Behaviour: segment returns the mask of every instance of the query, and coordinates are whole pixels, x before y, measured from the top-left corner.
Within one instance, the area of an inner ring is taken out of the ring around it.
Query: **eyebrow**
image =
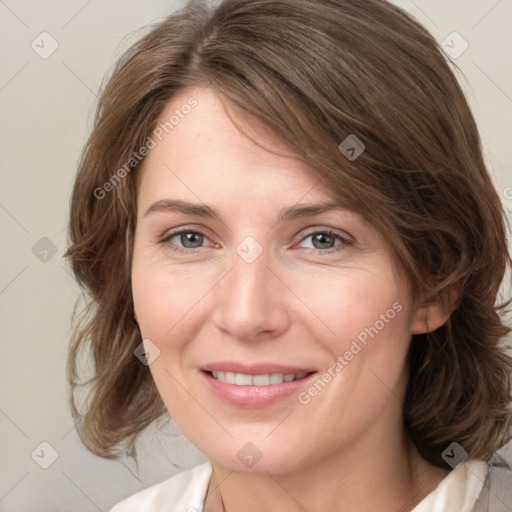
[[[218,211],[214,208],[204,204],[197,204],[179,200],[163,199],[155,202],[147,208],[143,216],[144,217],[154,213],[178,212],[199,217],[215,219],[221,221],[221,216]],[[279,222],[322,213],[335,210],[348,210],[341,202],[327,202],[314,204],[296,205],[283,209],[280,213],[278,218]]]

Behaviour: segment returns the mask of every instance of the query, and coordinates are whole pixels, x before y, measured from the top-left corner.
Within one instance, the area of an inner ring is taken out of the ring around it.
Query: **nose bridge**
[[[220,283],[218,301],[214,317],[218,327],[229,332],[235,337],[241,339],[249,339],[258,335],[260,331],[275,332],[285,329],[286,317],[283,293],[276,293],[279,281],[273,274],[271,269],[272,263],[268,258],[268,254],[255,240],[245,239],[236,249],[231,270]]]
[[[248,318],[253,316],[269,302],[266,296],[270,290],[271,286],[269,282],[270,275],[269,263],[266,252],[256,255],[252,249],[244,253],[239,246],[236,255],[233,259],[233,268],[228,279],[228,283],[224,300],[237,310],[240,318]]]

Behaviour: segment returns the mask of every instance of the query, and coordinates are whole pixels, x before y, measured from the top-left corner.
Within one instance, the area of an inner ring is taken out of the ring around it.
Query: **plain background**
[[[143,25],[159,20],[183,5],[184,1],[86,0],[56,1],[0,0],[0,138],[1,170],[0,209],[1,240],[0,305],[2,341],[0,408],[0,512],[104,511],[127,495],[205,460],[169,421],[159,433],[155,428],[143,437],[138,479],[131,460],[109,461],[90,454],[80,443],[68,411],[65,366],[72,308],[79,292],[61,255],[65,252],[69,199],[79,153],[91,128],[93,111],[100,82],[122,51],[144,33]],[[465,77],[458,75],[479,125],[488,166],[506,208],[512,211],[512,129],[512,69],[510,65],[512,4],[509,0],[401,0],[398,4],[415,16],[440,42],[447,40]],[[52,41],[41,33],[47,31],[59,47],[46,59],[32,48],[44,37],[46,51]],[[58,457],[46,470],[39,465],[51,462],[52,456]]]

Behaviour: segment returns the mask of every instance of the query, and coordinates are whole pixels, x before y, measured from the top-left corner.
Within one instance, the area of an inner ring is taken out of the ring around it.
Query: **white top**
[[[208,486],[212,471],[212,464],[208,461],[180,473],[160,483],[138,492],[127,498],[113,507],[109,512],[202,512]],[[436,489],[424,498],[411,512],[472,512],[488,473],[488,465],[485,461],[475,460],[467,460],[462,464],[450,472],[439,484]]]

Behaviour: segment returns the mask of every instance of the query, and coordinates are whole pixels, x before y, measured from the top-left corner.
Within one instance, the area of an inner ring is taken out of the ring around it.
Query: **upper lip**
[[[285,365],[277,363],[268,362],[252,363],[244,363],[228,361],[218,361],[205,365],[202,369],[205,371],[220,371],[237,373],[249,375],[259,375],[280,373],[285,374],[306,374],[316,370],[314,370],[308,367]]]

